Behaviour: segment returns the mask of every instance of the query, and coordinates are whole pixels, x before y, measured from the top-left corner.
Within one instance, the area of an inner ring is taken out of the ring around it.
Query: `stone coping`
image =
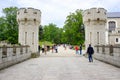
[[[96,45],[93,47],[104,47],[102,46],[107,47],[113,46],[113,48],[120,48],[120,45],[118,44],[114,45]]]
[[[7,47],[7,48],[11,48],[16,47],[16,48],[23,47],[31,47],[28,45],[1,45],[0,48]]]

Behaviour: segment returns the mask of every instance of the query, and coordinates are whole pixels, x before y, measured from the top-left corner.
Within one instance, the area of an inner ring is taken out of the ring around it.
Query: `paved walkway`
[[[17,64],[6,69],[0,71],[0,80],[120,80],[120,68],[118,68],[108,64],[95,60],[94,61],[93,63],[89,63],[87,58],[83,57],[84,56],[77,55],[76,56],[75,51],[67,49],[68,50],[65,50],[61,47],[59,47],[59,53],[53,53],[49,52],[47,55],[41,54],[41,57],[28,60],[19,64]]]

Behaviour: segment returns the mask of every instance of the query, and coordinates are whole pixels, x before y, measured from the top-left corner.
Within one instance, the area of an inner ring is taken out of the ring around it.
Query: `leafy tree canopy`
[[[49,41],[55,43],[61,43],[61,39],[62,35],[61,36],[62,30],[62,29],[57,27],[55,24],[51,23],[48,25],[43,26],[43,40]]]
[[[82,14],[82,10],[77,9],[75,12],[76,13],[70,13],[66,18],[65,24],[63,28],[64,28],[64,33],[65,31],[64,36],[66,39],[65,38],[66,41],[64,42],[71,44],[77,45],[85,43],[84,42],[84,34],[83,23]]]
[[[0,41],[7,40],[5,41],[9,41],[8,42],[13,44],[18,43],[18,25],[16,20],[16,16],[18,8],[16,7],[11,7],[7,8],[4,8],[3,10],[4,16],[2,17],[0,17]]]

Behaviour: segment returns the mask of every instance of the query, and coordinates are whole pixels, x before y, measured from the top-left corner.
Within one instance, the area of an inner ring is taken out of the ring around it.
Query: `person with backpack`
[[[93,62],[92,54],[93,55],[94,54],[94,50],[92,46],[91,45],[90,43],[89,46],[87,49],[87,51],[89,62]]]

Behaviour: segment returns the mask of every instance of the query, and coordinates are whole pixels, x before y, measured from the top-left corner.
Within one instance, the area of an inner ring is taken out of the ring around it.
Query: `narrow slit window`
[[[97,44],[99,44],[99,32],[97,32]]]
[[[32,43],[34,46],[34,31],[32,34]]]
[[[118,42],[118,38],[116,38],[116,42]]]
[[[90,45],[92,42],[92,32],[90,32]]]
[[[27,32],[25,32],[25,46],[27,43]]]

